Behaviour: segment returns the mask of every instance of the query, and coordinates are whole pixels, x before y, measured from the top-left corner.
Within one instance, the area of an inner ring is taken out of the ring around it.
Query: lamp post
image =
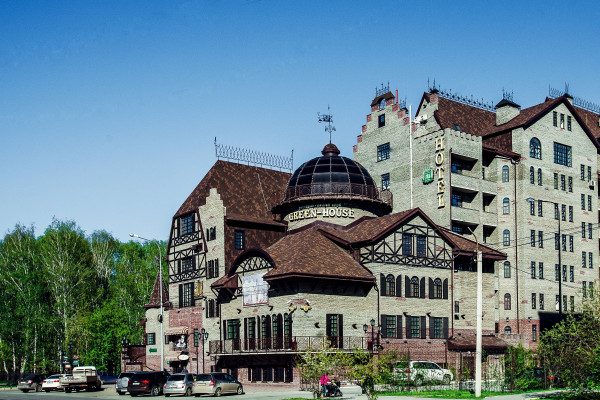
[[[204,344],[207,339],[208,339],[209,334],[203,327],[200,332],[200,338],[202,341],[202,352],[203,358],[202,362],[203,366],[202,372],[204,373],[205,371]],[[196,370],[198,371],[198,347],[196,347],[196,352],[197,366]],[[195,332],[195,336],[196,335],[198,335],[198,332]],[[196,336],[196,340],[197,340],[197,336]]]
[[[377,322],[373,319],[370,320],[371,332],[371,340],[372,338],[371,345],[371,354],[373,354],[374,350],[374,330],[375,322]]]
[[[558,224],[558,270],[559,274],[558,278],[558,285],[559,293],[558,300],[559,316],[563,317],[562,316],[563,312],[562,295],[562,282],[563,278],[561,254],[562,241],[561,230],[561,218],[562,216],[558,206],[558,203],[546,200],[537,200],[539,202],[553,204],[555,211],[555,215],[557,216]],[[536,199],[528,198],[525,200],[531,203],[536,201]]]
[[[125,360],[127,353],[128,341],[126,337],[124,336],[123,335],[122,342],[122,348],[123,348],[122,352],[123,364],[123,368],[122,372],[126,372],[126,360]]]
[[[72,341],[69,341],[68,346],[69,352],[69,356],[71,368],[71,371],[73,368],[73,349],[74,345]]]
[[[140,236],[136,234],[130,233],[130,237],[138,238],[139,239],[156,244],[158,248],[159,252],[159,275],[160,285],[159,289],[160,293],[160,312],[159,316],[160,330],[160,348],[161,352],[160,356],[161,360],[161,371],[164,371],[164,348],[163,315],[163,290],[162,267],[162,258],[160,246],[157,241],[148,239]]]

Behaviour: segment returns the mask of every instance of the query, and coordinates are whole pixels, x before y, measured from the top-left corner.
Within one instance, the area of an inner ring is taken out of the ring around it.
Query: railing
[[[329,337],[307,336],[293,336],[289,337],[264,338],[256,339],[232,339],[209,341],[209,350],[210,354],[262,353],[306,351],[312,349],[316,350],[328,347],[346,350],[360,349],[367,350],[369,346],[370,341],[363,337]]]
[[[385,191],[379,192],[376,187],[363,184],[341,183],[314,183],[311,184],[288,187],[284,196],[284,201],[293,200],[300,197],[309,196],[313,196],[317,197],[322,196],[338,196],[361,197],[381,201],[390,204],[392,200],[390,191]]]

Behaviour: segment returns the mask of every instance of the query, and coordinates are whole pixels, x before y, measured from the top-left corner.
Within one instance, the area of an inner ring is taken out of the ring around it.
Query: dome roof
[[[283,203],[300,198],[327,197],[335,197],[346,198],[350,196],[374,200],[378,199],[378,191],[374,181],[366,169],[358,163],[348,158],[339,156],[340,152],[336,146],[330,143],[325,146],[322,152],[323,156],[314,158],[302,164],[294,173],[288,183],[283,201]]]

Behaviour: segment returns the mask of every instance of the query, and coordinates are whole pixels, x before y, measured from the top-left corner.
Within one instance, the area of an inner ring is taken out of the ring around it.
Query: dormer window
[[[184,236],[190,234],[194,232],[194,213],[190,213],[180,218],[180,236]]]

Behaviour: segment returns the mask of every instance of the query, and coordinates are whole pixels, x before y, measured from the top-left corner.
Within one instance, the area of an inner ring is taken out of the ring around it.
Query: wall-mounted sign
[[[445,207],[444,196],[445,191],[444,168],[445,154],[444,137],[438,137],[435,141],[436,146],[435,151],[436,151],[435,158],[437,181],[438,209]]]
[[[426,184],[433,182],[433,170],[430,168],[428,168],[424,171],[423,176],[423,183]]]
[[[263,279],[265,272],[257,274],[245,275],[242,278],[243,306],[251,306],[264,304],[268,304],[268,293],[269,285]]]
[[[151,353],[155,353],[157,352],[157,348],[150,348],[149,351]]]
[[[348,208],[344,207],[338,207],[336,206],[332,207],[323,206],[319,207],[298,210],[293,212],[288,215],[289,222],[306,219],[311,219],[320,217],[331,218],[355,218],[355,214],[353,209]]]

